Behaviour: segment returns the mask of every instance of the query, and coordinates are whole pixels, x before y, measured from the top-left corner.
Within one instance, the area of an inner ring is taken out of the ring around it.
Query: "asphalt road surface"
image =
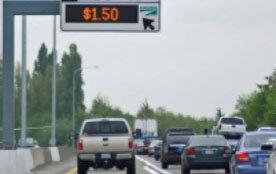
[[[160,161],[156,161],[154,158],[146,156],[136,156],[136,174],[179,174],[181,173],[181,169],[179,165],[170,165],[168,169],[164,170],[165,169],[161,169]],[[71,159],[68,159],[67,161],[60,163],[56,163],[45,166],[42,167],[31,173],[32,174],[77,174],[76,161],[75,157]],[[89,174],[125,174],[126,172],[125,170],[121,171],[117,170],[96,170],[90,169],[88,173]],[[224,174],[224,170],[192,170],[192,174]]]

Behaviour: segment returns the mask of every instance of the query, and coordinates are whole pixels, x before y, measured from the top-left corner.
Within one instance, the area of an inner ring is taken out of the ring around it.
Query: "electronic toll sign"
[[[74,1],[61,1],[61,29],[65,31],[113,31],[148,32],[156,32],[160,31],[160,0],[146,0],[130,1],[120,0],[96,1],[90,0],[82,1],[84,0]]]

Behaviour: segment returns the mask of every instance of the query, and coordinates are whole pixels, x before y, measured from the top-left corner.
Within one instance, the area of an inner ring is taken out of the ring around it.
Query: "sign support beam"
[[[3,130],[3,148],[8,149],[13,149],[15,144],[14,127],[15,116],[14,113],[14,15],[60,15],[60,0],[34,0],[36,1],[30,0],[4,0],[3,5],[3,96],[2,101],[3,99],[3,106],[2,104],[3,110],[2,118]]]

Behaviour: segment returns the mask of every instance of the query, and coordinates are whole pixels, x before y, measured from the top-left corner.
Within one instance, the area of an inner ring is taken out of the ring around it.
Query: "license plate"
[[[104,159],[110,159],[111,157],[111,155],[109,154],[101,154],[101,158]]]
[[[214,151],[212,150],[205,150],[205,154],[210,155],[214,154]]]

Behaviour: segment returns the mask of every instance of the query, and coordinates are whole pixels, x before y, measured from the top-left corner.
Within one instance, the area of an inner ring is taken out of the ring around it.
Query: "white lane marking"
[[[151,169],[147,166],[146,166],[143,168],[152,174],[160,174]]]
[[[173,174],[171,173],[161,169],[148,161],[136,155],[136,159],[137,159],[143,163],[147,166],[157,171],[162,173],[163,174]]]

